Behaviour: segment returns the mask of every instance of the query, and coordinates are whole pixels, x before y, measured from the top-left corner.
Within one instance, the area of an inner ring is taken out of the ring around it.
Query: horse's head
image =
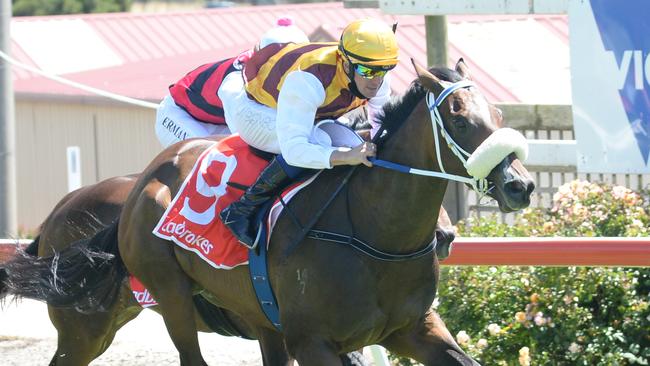
[[[428,71],[414,64],[421,84],[428,92],[427,101],[434,126],[434,141],[436,148],[431,150],[432,158],[438,162],[438,168],[447,173],[472,178],[471,185],[481,193],[485,193],[496,200],[501,211],[510,212],[526,208],[530,203],[530,195],[534,189],[534,181],[519,159],[525,160],[527,153],[527,146],[525,138],[515,130],[503,128],[503,117],[500,110],[488,102],[471,80],[467,66],[461,58],[456,65],[455,70],[443,69],[433,69]]]

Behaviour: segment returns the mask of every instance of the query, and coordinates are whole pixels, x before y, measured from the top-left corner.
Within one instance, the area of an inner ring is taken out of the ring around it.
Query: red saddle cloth
[[[252,153],[247,144],[236,134],[220,141],[202,153],[174,199],[170,204],[153,231],[154,235],[171,241],[184,248],[197,254],[215,268],[228,269],[248,263],[248,251],[223,224],[219,218],[219,213],[232,202],[239,199],[243,195],[243,191],[227,185],[231,181],[248,186],[253,184],[268,162]]]
[[[268,162],[252,153],[247,144],[235,134],[216,143],[201,154],[180,189],[152,232],[158,237],[172,241],[177,245],[196,254],[212,266],[219,269],[231,269],[237,266],[248,264],[248,249],[241,244],[223,224],[219,217],[219,213],[232,202],[239,199],[245,191],[226,185],[230,181],[248,186],[252,185]],[[130,276],[130,286],[137,301],[144,307],[158,305],[153,297],[137,278]],[[309,179],[290,186],[281,194],[286,203],[299,191],[315,179],[315,175]],[[267,219],[268,230],[267,241],[275,222],[283,209],[282,204],[277,199]]]

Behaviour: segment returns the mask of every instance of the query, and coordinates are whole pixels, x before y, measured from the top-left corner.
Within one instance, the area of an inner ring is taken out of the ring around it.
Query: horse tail
[[[4,265],[0,267],[0,302],[4,300],[9,293],[9,290],[5,282],[8,278],[8,274],[6,269]],[[38,245],[40,238],[39,234],[28,246],[24,251],[27,254],[34,256],[36,256],[38,252]],[[21,249],[17,246],[16,252],[19,252]]]
[[[118,220],[89,238],[76,241],[67,248],[48,257],[36,257],[21,251],[5,265],[6,278],[3,282],[7,292],[16,296],[43,301],[54,307],[73,308],[83,313],[89,313],[108,310],[117,298],[122,281],[126,275],[126,269],[119,254],[117,240]]]

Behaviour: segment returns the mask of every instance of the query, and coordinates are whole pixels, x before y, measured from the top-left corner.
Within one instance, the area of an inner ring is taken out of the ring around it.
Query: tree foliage
[[[123,12],[129,10],[132,0],[12,0],[13,12],[13,16],[33,16],[52,15],[67,14],[90,13]]]

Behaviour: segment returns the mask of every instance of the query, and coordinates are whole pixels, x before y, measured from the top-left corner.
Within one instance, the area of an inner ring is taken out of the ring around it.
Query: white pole
[[[375,366],[389,366],[391,365],[384,348],[378,345],[371,345],[369,347],[373,360]]]
[[[68,192],[71,192],[80,188],[81,186],[81,166],[80,147],[76,146],[69,146],[66,151],[67,155],[67,160]]]
[[[8,62],[0,59],[0,237],[13,237],[17,235],[17,220],[16,216],[17,208],[16,188],[15,141],[14,99],[11,68]],[[12,0],[0,0],[0,52],[10,53],[11,40],[9,35],[12,10]]]

